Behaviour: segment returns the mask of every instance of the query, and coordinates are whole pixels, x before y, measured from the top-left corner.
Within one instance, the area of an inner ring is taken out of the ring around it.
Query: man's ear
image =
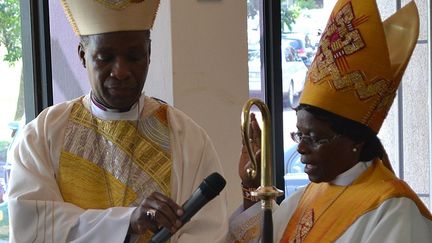
[[[84,45],[80,42],[78,46],[78,54],[82,64],[85,69],[86,67],[85,51],[85,49]]]

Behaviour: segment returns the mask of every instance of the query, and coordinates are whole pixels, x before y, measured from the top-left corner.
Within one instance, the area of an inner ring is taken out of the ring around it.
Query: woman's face
[[[128,110],[140,97],[146,78],[150,61],[150,40],[148,31],[128,31],[124,32],[116,32],[93,35],[89,36],[89,43],[85,46],[79,45],[79,55],[83,63],[87,69],[92,89],[92,93],[98,102],[109,108],[124,110]]]
[[[318,120],[309,112],[305,110],[299,110],[297,113],[297,124],[298,132],[305,137],[301,140],[298,146],[298,151],[301,155],[301,161],[305,166],[305,173],[307,173],[310,181],[317,183],[322,182],[329,182],[336,178],[340,174],[354,166],[358,161],[359,149],[355,142],[348,137],[339,135],[333,132],[328,121]],[[357,151],[353,151],[353,148],[357,148]]]

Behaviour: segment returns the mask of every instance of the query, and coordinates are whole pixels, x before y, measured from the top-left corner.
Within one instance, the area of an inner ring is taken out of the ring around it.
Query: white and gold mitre
[[[160,0],[60,0],[62,4],[68,19],[74,31],[78,35],[89,35],[121,31],[147,30],[151,29],[153,25],[159,5]]]

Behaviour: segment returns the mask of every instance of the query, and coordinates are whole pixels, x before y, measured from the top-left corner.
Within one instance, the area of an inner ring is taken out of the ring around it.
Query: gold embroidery
[[[136,130],[133,123],[122,121],[109,121],[97,120],[96,128],[91,120],[92,118],[90,113],[84,109],[73,109],[72,113],[71,120],[89,128],[94,129],[109,141],[123,150],[129,157],[133,157],[134,162],[143,170],[149,172],[151,177],[160,184],[161,188],[164,188],[164,192],[167,196],[170,187],[171,163],[164,163],[170,159],[170,154],[160,150],[158,145],[140,134],[138,142],[134,141],[138,132]],[[132,148],[135,147],[136,153],[133,153]]]
[[[64,9],[66,16],[66,17],[70,23],[73,30],[77,35],[81,35],[79,31],[79,29],[71,11],[68,4],[66,0],[61,0],[62,5]]]
[[[352,8],[351,3],[348,3],[336,14],[328,24],[326,32],[321,41],[321,45],[317,55],[319,58],[319,67],[315,70],[320,73],[319,77],[322,77],[318,81],[324,77],[329,75],[333,78],[340,79],[340,75],[346,71],[348,67],[345,60],[346,56],[351,55],[363,48],[365,45],[360,33],[356,28],[355,30],[356,24],[363,23],[356,21]]]
[[[249,219],[239,227],[233,230],[233,235],[237,238],[241,238],[241,239],[236,241],[241,242],[245,242],[244,239],[251,239],[254,237],[258,237],[258,233],[257,235],[253,235],[250,233],[256,232],[260,233],[261,231],[261,227],[260,223],[262,220],[262,213],[258,213]],[[252,230],[250,229],[255,228],[257,229]]]
[[[73,203],[78,206],[85,209],[94,208],[105,209],[111,207],[108,193],[103,176],[103,169],[92,163],[70,153],[62,152],[61,155],[61,165],[59,173],[59,185],[64,201]],[[123,200],[123,193],[126,187],[122,183],[110,175],[109,178],[109,182],[112,188],[114,205],[119,206]],[[128,188],[129,193],[127,193],[128,197],[124,202],[129,203],[137,196]]]
[[[98,2],[107,7],[112,9],[119,10],[123,9],[130,5],[130,3],[140,3],[145,1],[143,0],[95,0]]]
[[[327,186],[323,183],[315,184],[311,184],[305,191],[294,214],[286,228],[281,242],[287,242],[286,239],[296,233],[296,227],[301,217],[295,217],[310,208],[314,208],[315,218],[314,226],[309,232],[305,241],[310,242],[333,242],[341,236],[346,230],[351,225],[358,219],[358,217],[379,207],[382,203],[390,198],[407,197],[415,202],[420,212],[427,218],[431,219],[432,217],[427,208],[406,183],[395,177],[395,175],[386,168],[381,161],[375,160],[372,166],[370,167],[350,185],[344,194],[329,207],[323,209],[322,203],[335,195],[340,188],[333,186]],[[350,204],[350,208],[345,206]],[[343,217],[338,216],[343,215]]]
[[[363,100],[378,94],[382,94],[386,89],[390,83],[388,80],[381,79],[375,80],[370,84],[366,84],[364,76],[360,71],[355,71],[348,73],[344,73],[350,68],[347,63],[345,57],[353,54],[365,47],[365,44],[359,31],[355,27],[367,21],[368,17],[364,16],[355,18],[351,3],[347,3],[333,18],[333,20],[329,22],[326,33],[321,40],[321,45],[315,61],[312,65],[310,79],[313,83],[319,83],[329,76],[333,87],[338,90],[342,90],[351,87],[355,89],[360,99]]]
[[[248,242],[256,238],[260,235],[260,226],[256,225],[247,230],[240,241],[243,242]]]
[[[314,223],[314,210],[312,209],[308,209],[301,218],[300,221],[297,226],[295,237],[290,242],[296,243],[297,242],[303,242]]]
[[[382,79],[381,79],[377,81],[374,80],[370,85],[364,84],[366,83],[362,81],[364,80],[354,80],[356,90],[358,95],[361,100],[377,95],[382,95],[387,89],[387,88],[390,84],[390,82],[386,80]]]
[[[355,83],[359,83],[364,81],[363,77],[360,72],[356,71],[351,73],[350,73],[342,77],[340,78],[342,79],[337,79],[333,80],[334,87],[339,90],[342,89],[344,89],[350,87]]]
[[[392,104],[394,99],[396,96],[396,92],[390,92],[388,95],[384,96],[381,102],[377,108],[377,110],[383,110],[387,112],[388,112]]]
[[[331,192],[329,192],[325,195],[317,196],[318,199],[311,199],[309,193],[310,193],[309,189],[314,187],[318,187],[324,192],[327,185],[323,183],[324,184],[315,185],[309,184],[305,191],[300,200],[299,205],[296,210],[295,214],[301,214],[299,218],[293,221],[294,215],[291,219],[286,228],[283,236],[281,242],[286,242],[295,243],[302,242],[308,237],[309,233],[322,216],[328,211],[347,190],[350,186],[341,187],[337,187],[333,188]],[[295,226],[293,229],[290,225]]]
[[[357,94],[360,100],[364,100],[376,95],[382,95],[387,89],[391,82],[384,79],[377,79],[367,84],[361,71],[354,71],[347,74],[345,70],[350,69],[345,57],[355,53],[366,46],[359,31],[355,27],[367,21],[368,17],[364,16],[355,18],[351,3],[348,3],[337,13],[329,23],[326,32],[321,41],[321,45],[316,59],[312,65],[310,77],[310,81],[314,83],[319,83],[325,80],[330,80],[331,85],[337,90],[343,90],[349,88],[353,88]]]
[[[169,143],[165,141],[170,137],[162,134],[168,133],[168,128],[157,125],[152,128],[147,128],[147,132],[153,129],[166,129],[166,132],[154,132],[153,137],[162,136],[161,141],[149,139],[144,135],[140,134],[136,140],[138,132],[131,122],[125,121],[103,121],[98,119],[96,123],[91,123],[91,114],[85,109],[81,103],[76,103],[73,108],[65,134],[65,140],[61,154],[58,182],[65,201],[77,204],[84,208],[105,208],[110,207],[111,203],[115,206],[137,205],[154,190],[170,196],[171,162]],[[160,107],[166,111],[166,107]],[[96,149],[99,147],[104,149]]]

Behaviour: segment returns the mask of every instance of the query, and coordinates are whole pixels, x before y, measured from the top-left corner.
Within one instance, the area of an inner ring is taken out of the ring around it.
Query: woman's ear
[[[85,51],[85,48],[83,44],[83,43],[80,42],[78,46],[78,54],[82,64],[85,69],[86,67]]]

